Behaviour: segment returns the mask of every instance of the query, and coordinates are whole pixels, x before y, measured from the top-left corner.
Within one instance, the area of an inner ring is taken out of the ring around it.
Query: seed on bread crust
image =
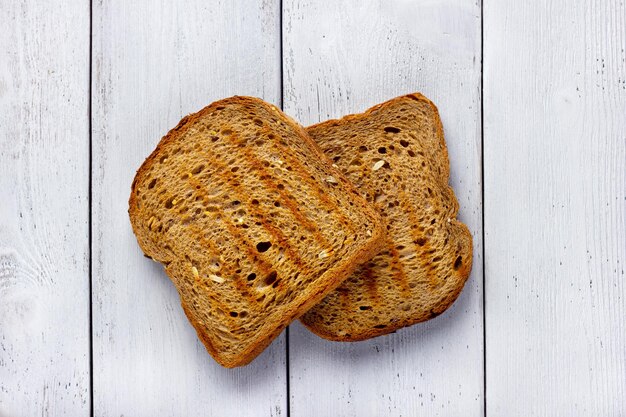
[[[384,160],[379,160],[373,165],[372,169],[373,171],[377,171],[378,170],[384,166],[385,162]]]

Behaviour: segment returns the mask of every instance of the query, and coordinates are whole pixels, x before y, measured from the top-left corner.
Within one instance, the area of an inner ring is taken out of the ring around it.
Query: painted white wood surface
[[[484,96],[486,291],[487,415],[520,416],[626,416],[626,199],[626,5],[622,0],[564,1],[542,1],[486,0],[484,4],[485,47]]]
[[[142,256],[131,230],[127,213],[127,201],[135,171],[164,134],[184,115],[198,110],[216,99],[236,94],[260,96],[271,102],[280,104],[280,12],[278,0],[261,2],[204,1],[172,2],[173,1],[94,1],[93,49],[93,248],[94,416],[235,416],[286,415],[286,388],[285,337],[281,337],[249,367],[233,370],[222,369],[205,350],[184,315],[176,291],[160,266]]]
[[[431,1],[358,1],[330,2],[319,0],[285,0],[283,4],[284,76],[285,111],[306,124],[365,110],[369,106],[402,94],[421,91],[438,105],[442,116],[452,167],[451,183],[460,201],[460,218],[468,224],[474,237],[474,266],[472,274],[459,300],[443,315],[431,321],[373,340],[351,344],[325,341],[310,333],[298,324],[291,325],[290,338],[290,404],[292,416],[370,416],[379,415],[402,416],[482,416],[483,410],[482,221],[480,99],[481,52],[480,47],[480,6],[473,1],[457,0]]]
[[[90,407],[89,346],[89,141],[89,1],[46,1],[29,0],[20,2],[0,1],[0,417],[47,415],[88,416]]]

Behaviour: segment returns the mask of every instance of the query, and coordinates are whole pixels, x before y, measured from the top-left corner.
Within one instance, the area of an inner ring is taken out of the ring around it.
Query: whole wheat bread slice
[[[470,272],[472,263],[472,238],[466,226],[456,220],[458,204],[452,190],[448,185],[449,163],[440,119],[435,105],[419,93],[393,99],[376,106],[363,113],[321,123],[307,128],[308,133],[369,201],[378,208],[387,229],[386,248],[358,270],[336,290],[301,317],[301,321],[313,332],[327,339],[345,341],[361,340],[395,331],[400,328],[435,317],[448,308],[459,295]]]
[[[129,205],[130,220],[140,246],[146,255],[163,264],[179,293],[184,311],[210,354],[225,367],[243,366],[256,356],[293,320],[301,315],[349,276],[357,265],[369,259],[382,246],[384,230],[379,216],[311,140],[303,129],[276,108],[256,98],[232,97],[212,104],[197,113],[186,117],[164,137],[139,169],[133,182]]]

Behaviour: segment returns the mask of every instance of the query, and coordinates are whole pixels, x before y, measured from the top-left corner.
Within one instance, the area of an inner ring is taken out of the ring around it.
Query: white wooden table
[[[0,417],[31,416],[626,416],[626,14],[624,0],[367,0],[159,1],[139,0],[0,0]],[[159,266],[142,257],[127,219],[127,198],[135,170],[161,136],[183,116],[217,99],[236,94],[259,96],[278,105],[304,125],[362,110],[378,102],[419,90],[439,104],[452,165],[451,183],[461,203],[460,217],[473,232],[475,253],[473,272],[459,300],[441,317],[387,336],[356,344],[327,343],[295,324],[250,366],[234,370],[221,369],[204,350],[184,316],[175,290]]]

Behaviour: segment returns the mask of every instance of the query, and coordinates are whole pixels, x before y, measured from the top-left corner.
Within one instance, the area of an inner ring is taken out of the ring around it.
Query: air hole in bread
[[[232,134],[233,133],[231,129],[224,129],[223,131],[222,129],[222,134],[227,136]]]
[[[408,148],[409,143],[407,142],[409,141],[403,140],[400,141],[401,146],[406,148],[407,146]]]
[[[192,170],[192,174],[195,175],[196,175],[203,171],[205,167],[203,164],[201,164],[197,166]]]
[[[378,149],[378,153],[382,154],[386,154],[387,150],[385,147],[379,147]]]
[[[149,182],[148,189],[152,189],[156,185],[157,179],[153,179],[150,183]]]
[[[342,158],[339,156],[335,156],[334,158],[333,156],[333,161],[336,162],[337,162]]]
[[[252,199],[251,202],[252,205],[258,205],[259,203],[260,202],[256,199]]]
[[[275,271],[273,271],[265,278],[264,283],[268,286],[274,284],[277,278],[277,272]]]
[[[254,123],[258,126],[263,126],[263,121],[259,119],[254,119]]]
[[[265,252],[270,248],[272,244],[268,241],[263,241],[265,242],[261,242],[257,243],[256,247],[259,252],[261,253]]]
[[[359,306],[359,309],[363,311],[367,310],[371,310],[373,308],[370,306]]]
[[[247,316],[247,311],[243,311],[239,312],[239,317],[243,318]]]
[[[239,170],[239,167],[236,166],[231,168],[231,172],[235,173],[236,172]]]
[[[381,329],[383,329],[387,327],[387,326],[383,324],[378,324],[380,325],[375,325],[374,328]]]
[[[165,207],[169,209],[173,208],[174,204],[175,206],[176,198],[174,197],[170,197],[172,198],[167,199],[165,203]]]
[[[162,156],[159,161],[161,163],[163,163],[167,161],[168,156],[167,154],[163,156]]]
[[[278,184],[277,187],[279,190],[282,190],[286,187],[282,184]]]
[[[238,317],[239,313],[238,315],[238,312],[232,311],[229,313],[231,317]]]
[[[247,277],[247,281],[253,281],[255,280],[257,276],[256,273],[250,273]]]
[[[384,128],[384,131],[388,133],[393,133],[395,134],[400,132],[400,129],[395,127],[389,126],[388,126]]]
[[[462,265],[462,256],[458,256],[455,261],[453,267],[454,270],[458,270]]]
[[[415,152],[411,150],[408,150],[408,155],[411,157],[415,157]]]
[[[418,238],[415,242],[416,244],[420,246],[424,246],[426,243],[426,239],[424,238]]]
[[[366,146],[362,145],[360,146],[359,147],[359,151],[361,152],[365,152],[369,149]]]
[[[275,207],[279,207],[281,206],[279,201],[275,201],[274,204]]]

